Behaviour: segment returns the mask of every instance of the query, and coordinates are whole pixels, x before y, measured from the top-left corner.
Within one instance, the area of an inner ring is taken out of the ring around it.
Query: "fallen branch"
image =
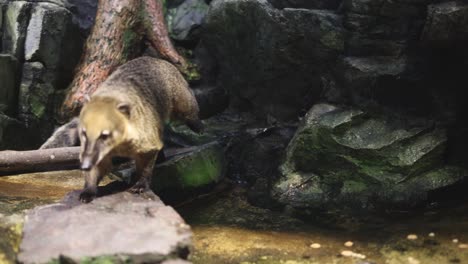
[[[0,175],[11,175],[29,172],[35,172],[61,170],[78,169],[80,164],[79,157],[80,147],[63,147],[59,148],[43,149],[24,151],[14,151],[10,150],[4,151],[0,151]],[[164,161],[178,155],[193,151],[194,147],[189,147],[185,148],[178,148],[166,149],[159,154],[162,155]]]
[[[80,147],[66,147],[62,148],[45,149],[25,151],[14,151],[10,150],[4,151],[0,151],[0,175],[13,174],[28,172],[49,171],[67,169],[75,169],[79,168],[79,157]]]

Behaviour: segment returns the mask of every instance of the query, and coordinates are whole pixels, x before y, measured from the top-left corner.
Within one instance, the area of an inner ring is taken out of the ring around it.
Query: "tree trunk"
[[[177,52],[172,45],[164,21],[162,0],[99,0],[98,8],[94,27],[88,39],[73,81],[62,107],[62,116],[69,117],[77,115],[86,95],[92,94],[97,88],[117,67],[138,55],[145,32],[151,44],[164,60],[166,59],[176,65],[181,71],[185,71],[186,62]]]

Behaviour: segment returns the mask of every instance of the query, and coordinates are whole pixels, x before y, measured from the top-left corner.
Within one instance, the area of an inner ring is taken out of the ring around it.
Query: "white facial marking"
[[[110,134],[110,130],[104,130],[100,133],[105,136],[111,135]]]

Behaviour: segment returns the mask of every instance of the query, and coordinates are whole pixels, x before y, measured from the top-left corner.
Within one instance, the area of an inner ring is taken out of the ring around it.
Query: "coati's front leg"
[[[84,203],[88,203],[92,201],[97,195],[97,188],[99,183],[106,174],[110,171],[112,164],[110,158],[106,158],[96,165],[89,171],[85,171],[85,182],[84,189],[80,195],[79,200]]]
[[[135,160],[136,166],[135,184],[131,187],[129,191],[135,193],[143,193],[150,190],[151,182],[152,175],[155,162],[158,155],[159,151],[151,151],[153,152],[144,153],[137,156]]]

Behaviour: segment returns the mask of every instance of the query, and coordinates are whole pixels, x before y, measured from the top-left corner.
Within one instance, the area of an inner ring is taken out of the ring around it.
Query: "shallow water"
[[[189,259],[196,264],[243,263],[366,263],[410,264],[437,263],[468,263],[468,248],[464,248],[468,243],[468,201],[454,206],[411,213],[407,212],[376,217],[369,217],[364,220],[333,214],[334,225],[300,220],[289,215],[252,206],[245,199],[246,195],[244,188],[223,188],[216,194],[206,196],[175,207],[192,227],[194,234],[194,249]],[[18,234],[18,215],[26,209],[39,205],[59,201],[68,191],[82,188],[83,180],[79,171],[26,174],[20,176],[0,177],[0,232],[5,235],[0,236],[0,263],[12,263],[14,254],[17,250],[20,234]],[[362,255],[346,256],[340,255],[345,250]],[[409,234],[416,234],[418,239],[412,240],[406,239]],[[353,241],[353,247],[347,247],[343,244],[348,241]],[[458,239],[458,243],[453,243],[452,239]],[[435,236],[428,236],[432,231]]]
[[[196,263],[314,263],[386,263],[390,264],[405,263],[413,264],[434,263],[468,263],[468,236],[468,203],[449,209],[427,211],[415,213],[401,213],[397,216],[382,216],[358,220],[344,217],[333,227],[305,222],[276,212],[251,206],[245,200],[244,190],[238,189],[225,194],[199,200],[178,209],[193,229],[195,248],[190,260]],[[343,256],[342,251],[357,253],[351,256]],[[348,241],[352,241],[354,246],[348,247],[343,244]],[[416,235],[417,239],[409,240],[407,235]],[[458,239],[458,243],[454,243],[452,239]]]

